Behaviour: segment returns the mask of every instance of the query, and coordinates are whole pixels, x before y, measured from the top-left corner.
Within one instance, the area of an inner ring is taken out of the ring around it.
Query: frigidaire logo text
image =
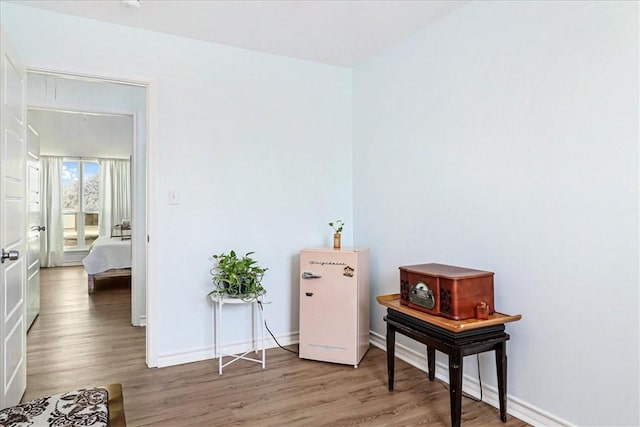
[[[311,260],[310,259],[309,264],[325,265],[329,265],[344,266],[347,264],[345,262],[329,261],[321,261]]]

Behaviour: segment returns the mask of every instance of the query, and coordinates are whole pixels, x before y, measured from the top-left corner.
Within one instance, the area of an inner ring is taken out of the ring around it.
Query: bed
[[[99,237],[92,245],[89,253],[82,261],[88,276],[88,292],[93,293],[96,278],[126,276],[131,276],[131,240],[118,237]]]

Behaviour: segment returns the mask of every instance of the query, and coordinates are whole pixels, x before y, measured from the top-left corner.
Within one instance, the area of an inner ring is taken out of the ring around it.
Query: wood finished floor
[[[127,279],[108,279],[96,283],[96,293],[87,295],[86,274],[81,267],[42,269],[41,312],[28,335],[28,368],[27,389],[23,400],[95,385],[121,383],[123,387],[126,418],[129,426],[342,426],[350,425],[379,426],[450,426],[448,386],[438,381],[428,382],[425,373],[400,360],[396,361],[395,392],[387,392],[386,354],[375,347],[371,348],[358,368],[299,359],[296,355],[280,349],[270,349],[267,353],[267,368],[263,371],[258,364],[240,361],[224,369],[224,376],[217,375],[217,362],[212,360],[159,369],[148,369],[145,364],[145,329],[130,326],[130,287]],[[482,426],[528,426],[510,415],[506,424],[500,422],[497,409],[483,403],[463,398],[463,427]]]

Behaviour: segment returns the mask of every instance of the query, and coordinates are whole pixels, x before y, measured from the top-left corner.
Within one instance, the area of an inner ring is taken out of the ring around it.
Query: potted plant
[[[341,233],[343,229],[344,223],[342,220],[336,220],[336,221],[328,223],[330,227],[332,227],[334,231],[334,245],[333,243],[334,249],[340,249],[341,245]]]
[[[211,269],[212,281],[215,288],[208,294],[211,296],[240,298],[246,301],[251,301],[265,294],[266,290],[262,287],[261,282],[264,274],[268,269],[259,266],[256,260],[250,256],[255,252],[249,252],[245,255],[241,257],[232,249],[229,253],[222,253],[217,255],[213,255],[213,259],[218,263]]]

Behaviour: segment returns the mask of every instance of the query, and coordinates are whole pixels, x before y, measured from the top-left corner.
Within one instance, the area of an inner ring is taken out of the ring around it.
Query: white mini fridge
[[[310,248],[301,250],[300,259],[300,303],[299,354],[300,358],[358,366],[369,347],[370,314],[369,265],[369,248],[347,248],[343,249],[321,248]]]

